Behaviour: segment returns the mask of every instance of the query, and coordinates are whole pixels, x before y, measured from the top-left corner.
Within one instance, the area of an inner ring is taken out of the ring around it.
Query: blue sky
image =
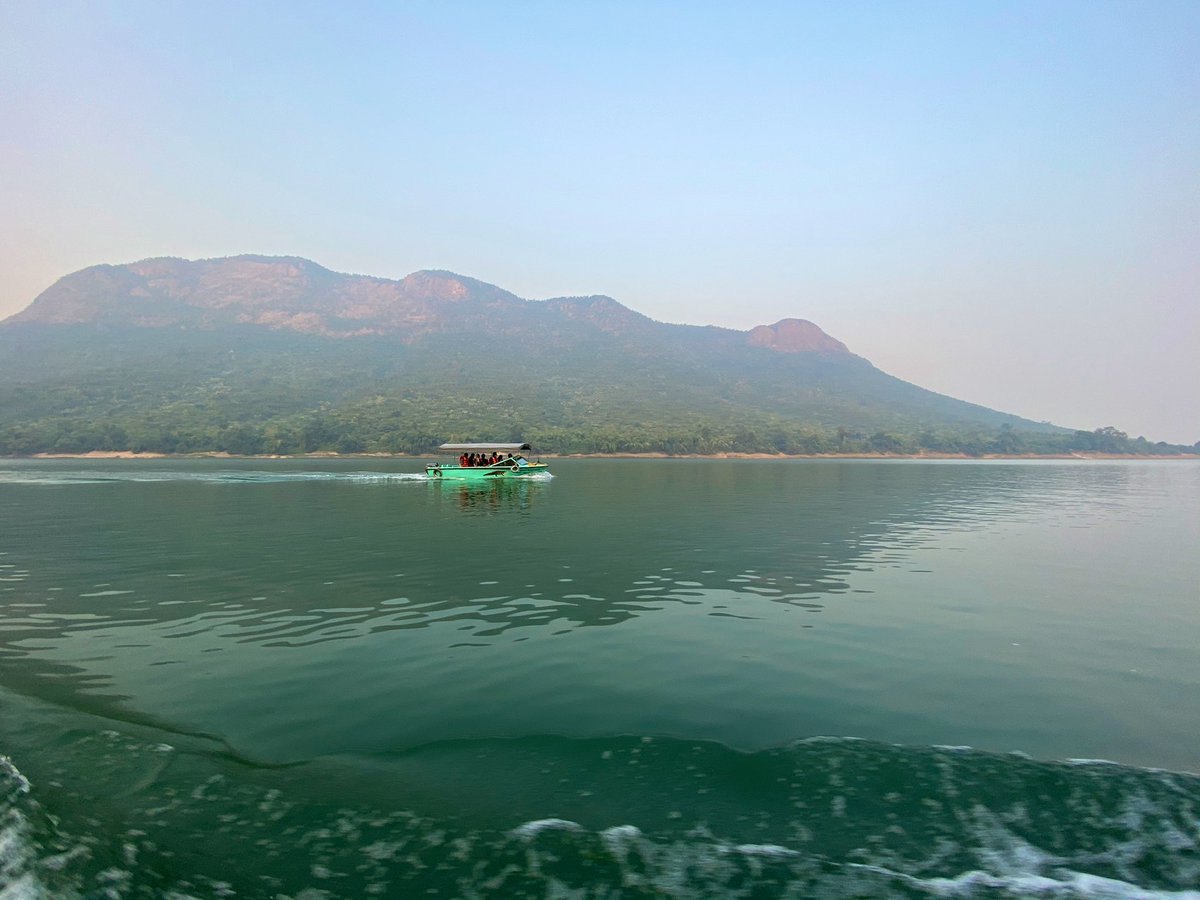
[[[399,277],[420,268],[447,268],[534,298],[601,292],[660,320],[746,328],[791,316],[810,319],[891,374],[952,395],[1026,416],[1086,429],[1110,424],[1150,438],[1193,443],[1200,430],[1200,3],[413,3],[409,4],[0,2],[0,316],[17,312],[59,276],[92,264],[170,255],[194,258],[254,252],[305,256],[336,270]]]

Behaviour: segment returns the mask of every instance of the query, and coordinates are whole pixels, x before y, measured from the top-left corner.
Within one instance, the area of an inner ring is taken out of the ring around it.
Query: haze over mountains
[[[486,331],[552,324],[556,319],[587,322],[602,332],[627,335],[695,326],[670,326],[655,322],[605,296],[557,298],[538,304],[520,298],[493,285],[444,271],[420,271],[398,281],[366,276],[338,274],[302,258],[244,256],[224,259],[189,261],[169,258],[151,259],[125,265],[91,267],[61,279],[5,324],[37,323],[59,325],[129,326],[142,328],[256,326],[336,338],[389,335],[410,343],[430,334],[479,329]],[[761,326],[749,332],[749,343],[784,352],[849,353],[846,347],[809,321],[787,319],[770,326]]]
[[[336,273],[301,258],[243,256],[199,261],[165,258],[91,267],[61,279],[0,327],[0,452],[81,451],[92,449],[227,450],[231,452],[362,451],[422,451],[444,439],[525,438],[549,451],[596,450],[819,452],[861,446],[896,451],[908,436],[966,435],[1027,433],[1062,434],[1064,430],[927,391],[881,372],[811,322],[794,318],[744,331],[656,322],[604,295],[528,301],[493,285],[444,271],[420,271],[399,280]]]

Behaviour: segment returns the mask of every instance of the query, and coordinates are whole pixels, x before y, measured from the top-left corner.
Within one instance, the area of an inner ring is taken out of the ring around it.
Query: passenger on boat
[[[459,466],[465,468],[467,465],[467,455],[464,453],[460,454],[459,461]]]

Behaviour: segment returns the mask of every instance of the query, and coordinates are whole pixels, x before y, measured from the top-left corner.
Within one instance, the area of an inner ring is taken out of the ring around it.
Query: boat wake
[[[1200,898],[1200,777],[1107,764],[1047,763],[1016,755],[957,749],[904,747],[847,739],[822,739],[747,754],[713,743],[642,737],[571,739],[550,737],[450,741],[390,754],[320,759],[285,769],[261,766],[189,745],[186,736],[170,735],[171,743],[109,731],[85,733],[75,729],[54,743],[48,770],[90,773],[46,794],[53,809],[38,806],[39,783],[0,758],[0,896],[7,900],[83,896],[383,896],[541,897],[552,896],[759,897]]]
[[[44,866],[52,854],[43,854],[44,858],[39,860],[39,845],[29,815],[32,803],[29,798],[30,784],[9,758],[0,755],[0,899],[9,900],[39,900],[51,896],[37,874],[37,869]],[[51,849],[43,844],[42,850]]]
[[[429,480],[423,472],[396,473],[363,471],[351,472],[327,471],[201,470],[144,469],[132,470],[105,470],[91,469],[65,470],[57,469],[16,469],[0,470],[0,484],[45,485],[64,485],[120,483],[188,483],[213,484],[263,484],[303,482],[369,484],[424,483]]]

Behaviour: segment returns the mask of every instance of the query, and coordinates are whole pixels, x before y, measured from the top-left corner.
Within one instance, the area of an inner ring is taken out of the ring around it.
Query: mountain
[[[299,257],[243,256],[195,261],[167,258],[92,267],[64,277],[0,326],[0,453],[105,449],[288,451],[327,449],[423,451],[442,440],[523,437],[546,450],[787,451],[903,448],[905,441],[985,443],[1002,435],[1064,433],[1055,428],[927,391],[883,373],[811,322],[791,318],[745,331],[657,322],[604,295],[529,301],[485,282],[443,271],[420,271],[400,280],[336,273]]]
[[[64,277],[40,295],[27,309],[6,321],[12,324],[35,323],[58,325],[124,326],[141,328],[254,326],[338,338],[390,334],[415,339],[450,322],[476,321],[522,309],[527,303],[499,288],[446,272],[417,272],[400,281],[335,273],[305,259],[243,256],[235,258],[191,261],[163,257],[120,266],[95,266]]]

